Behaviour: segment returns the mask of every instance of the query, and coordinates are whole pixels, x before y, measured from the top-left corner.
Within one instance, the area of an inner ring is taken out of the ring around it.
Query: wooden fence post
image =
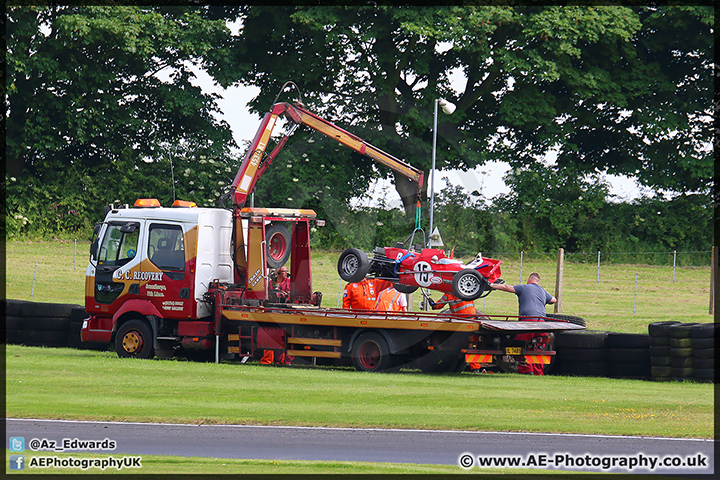
[[[554,309],[554,313],[562,313],[562,300],[563,286],[564,264],[564,249],[560,248],[558,251],[556,278],[555,296],[557,300]]]
[[[709,313],[710,315],[714,315],[716,297],[716,289],[718,286],[717,280],[718,268],[718,247],[713,245],[711,253],[711,271],[710,290]]]

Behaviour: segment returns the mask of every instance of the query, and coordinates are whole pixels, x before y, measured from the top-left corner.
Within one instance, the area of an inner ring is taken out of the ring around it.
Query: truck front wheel
[[[391,353],[387,341],[380,335],[373,332],[362,334],[355,342],[352,351],[352,360],[355,367],[358,371],[374,372],[395,371],[399,369],[394,364],[395,358]]]
[[[154,357],[152,332],[148,324],[140,320],[131,320],[124,323],[119,329],[115,338],[115,350],[119,357],[124,358],[140,358],[145,359]]]

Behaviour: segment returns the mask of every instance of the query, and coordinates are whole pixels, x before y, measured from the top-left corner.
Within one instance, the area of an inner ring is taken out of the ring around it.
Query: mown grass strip
[[[184,361],[118,359],[114,353],[8,345],[6,356],[6,413],[8,417],[181,423],[281,425],[544,432],[708,438],[713,437],[714,401],[712,384],[668,383],[603,378],[533,377],[505,374],[483,375],[478,374],[428,375],[413,371],[396,374],[368,374],[345,369],[281,367],[254,365],[198,363]]]
[[[223,474],[242,475],[244,479],[249,475],[276,475],[281,476],[343,474],[389,474],[440,475],[469,473],[506,474],[552,473],[558,471],[521,468],[474,468],[464,469],[458,465],[413,464],[395,463],[321,461],[235,459],[173,456],[142,455],[140,460],[141,468],[108,468],[56,467],[27,467],[23,470],[11,470],[6,464],[6,474],[87,474],[91,475],[104,474],[200,474],[204,475]],[[44,454],[40,452],[25,453],[25,465],[29,465],[33,457],[54,457],[58,459],[74,459],[81,465],[82,460],[115,458],[119,460],[125,457],[138,457],[134,455],[70,453],[58,453]],[[6,458],[17,453],[6,450]]]

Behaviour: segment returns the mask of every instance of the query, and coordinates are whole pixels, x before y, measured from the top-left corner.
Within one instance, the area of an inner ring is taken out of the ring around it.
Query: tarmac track
[[[90,450],[62,449],[63,439],[98,440],[110,439],[116,442],[116,449],[91,451],[98,457],[122,454],[129,455],[166,455],[253,459],[344,461],[458,465],[461,470],[460,461],[471,462],[471,468],[479,474],[478,458],[520,457],[525,462],[546,462],[546,468],[577,471],[682,474],[712,474],[714,470],[714,441],[704,439],[681,439],[652,437],[563,434],[451,431],[228,425],[194,425],[19,419],[6,419],[6,448],[10,449],[10,437],[24,437],[26,456],[51,455],[57,451],[74,452]],[[685,461],[686,466],[674,468],[657,467],[653,469],[645,468],[640,464],[631,469],[618,467],[608,470],[602,468],[603,458],[624,458],[628,461],[651,462],[650,458],[670,458],[671,455]],[[56,441],[56,450],[32,451],[32,439]],[[696,465],[688,466],[687,458]]]

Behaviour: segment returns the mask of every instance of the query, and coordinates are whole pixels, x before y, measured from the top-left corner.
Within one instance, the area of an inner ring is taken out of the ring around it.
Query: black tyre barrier
[[[73,306],[69,317],[71,322],[78,322],[81,324],[83,323],[81,322],[90,316],[86,313],[84,306],[77,306]]]
[[[58,331],[67,332],[69,324],[69,317],[45,317],[25,316],[25,330],[48,331]]]
[[[22,316],[26,317],[36,317],[69,318],[73,307],[76,305],[53,303],[45,303],[25,302],[21,308]]]
[[[717,377],[715,377],[715,373],[714,368],[709,368],[705,369],[695,369],[695,380],[699,381],[711,383],[712,382],[717,383]]]
[[[642,348],[647,349],[650,344],[650,334],[637,334],[613,332],[609,332],[606,341],[606,346],[609,348]]]
[[[694,367],[694,357],[670,357],[670,367]]]
[[[671,367],[672,375],[674,378],[690,379],[694,377],[695,370],[691,367]]]
[[[670,341],[670,337],[666,336],[651,336],[650,339],[650,346],[669,346]]]
[[[695,358],[693,367],[694,366],[696,370],[697,373],[698,370],[705,369],[712,369],[714,368],[715,360],[714,358],[705,359],[701,359]]]
[[[681,323],[676,325],[671,325],[669,328],[669,337],[674,338],[690,338],[691,334],[691,327],[698,325],[703,325],[699,323]]]
[[[67,332],[49,331],[45,331],[25,330],[23,333],[23,344],[30,346],[66,347],[67,347]]]
[[[646,379],[650,377],[650,367],[649,363],[641,362],[609,362],[609,372],[612,377],[619,378],[642,379]]]
[[[716,355],[718,349],[714,348],[710,348],[708,349],[697,349],[693,350],[693,357],[701,359],[715,359]]]
[[[650,373],[652,377],[672,377],[672,367],[666,366],[650,366]]]
[[[699,324],[691,327],[691,338],[713,338],[715,335],[720,324],[716,323],[708,323],[706,324]]]
[[[8,299],[4,299],[5,311],[5,316],[22,316],[22,305],[28,301]]]
[[[577,331],[558,332],[555,337],[555,345],[559,347],[596,348],[604,348],[608,332],[591,330],[575,330]]]
[[[669,336],[669,326],[680,324],[682,322],[674,321],[663,321],[661,322],[655,322],[648,325],[648,332],[651,337],[665,337]]]
[[[693,338],[669,338],[669,346],[672,347],[677,348],[688,347],[692,347]]]
[[[575,361],[570,366],[570,375],[575,376],[581,376],[604,377],[608,376],[609,371],[608,362]]]
[[[83,320],[88,317],[83,306],[70,304],[46,303],[7,299],[4,302],[6,313],[6,344],[23,344],[29,346],[68,347],[105,351],[109,348],[109,344],[93,342],[81,342],[80,335]]]
[[[653,366],[669,366],[671,363],[671,358],[673,357],[667,356],[650,356],[650,365]]]
[[[607,349],[603,348],[586,348],[564,347],[557,349],[557,357],[561,359],[585,361],[606,361],[608,354]]]
[[[648,348],[608,348],[608,361],[613,362],[644,363],[649,364],[650,357]]]
[[[712,338],[692,338],[692,347],[694,350],[705,349],[710,349],[714,348],[715,344],[715,339],[711,337]]]
[[[5,331],[6,341],[7,344],[22,344],[24,339],[23,338],[23,334],[24,330],[19,330],[9,329]]]
[[[651,357],[654,356],[669,356],[670,354],[670,346],[651,346],[653,345],[649,346],[649,353]]]
[[[693,349],[691,348],[672,348],[671,346],[670,351],[670,356],[673,357],[692,357],[693,355]]]
[[[5,326],[6,330],[24,330],[24,318],[19,316],[6,316],[6,322]]]

